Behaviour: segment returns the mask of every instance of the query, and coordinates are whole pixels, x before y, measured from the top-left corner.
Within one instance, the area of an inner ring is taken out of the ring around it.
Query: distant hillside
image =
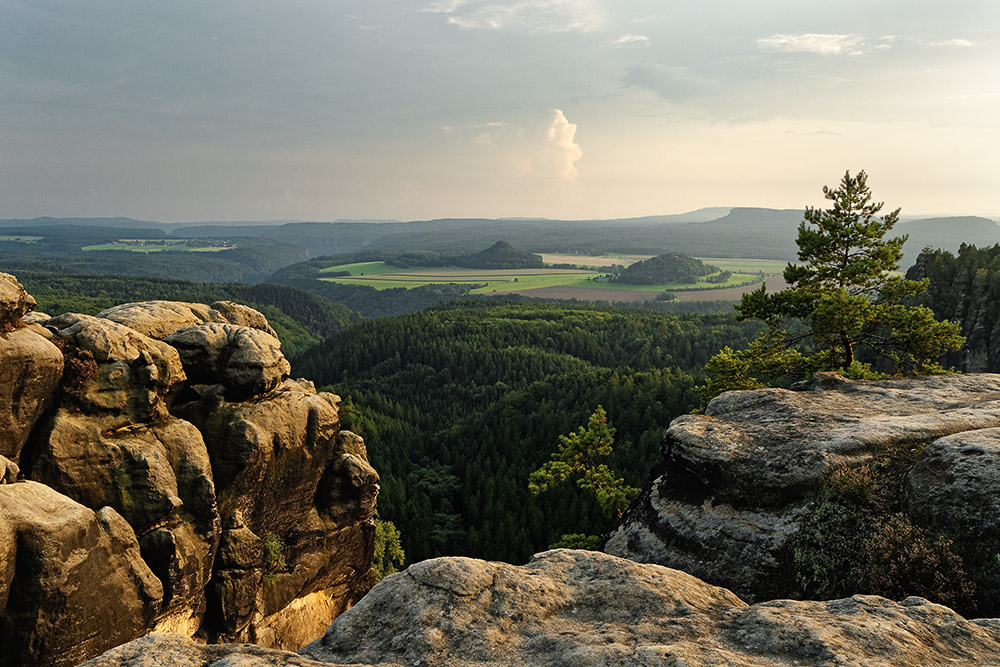
[[[641,285],[660,285],[668,283],[695,283],[698,276],[704,276],[719,271],[718,267],[707,265],[697,259],[678,253],[665,253],[633,264],[623,269],[613,278],[613,282]]]
[[[357,258],[350,261],[384,261],[389,264],[405,268],[414,267],[432,267],[455,266],[482,269],[503,269],[540,268],[544,266],[541,256],[517,248],[505,241],[498,241],[490,247],[477,253],[454,255],[428,250],[397,252],[391,250],[377,251],[369,251],[357,254]]]
[[[922,219],[897,224],[894,229],[894,234],[908,234],[909,238],[904,247],[905,258],[901,267],[905,268],[916,260],[918,254],[926,247],[953,252],[957,252],[962,244],[973,245],[982,248],[994,245],[1000,241],[1000,227],[993,220],[980,217],[966,216]]]
[[[0,242],[0,256],[19,263],[8,268],[29,269],[43,262],[81,272],[106,272],[212,281],[259,281],[285,265],[311,258],[375,251],[389,253],[412,266],[426,266],[430,262],[453,262],[458,257],[474,256],[501,238],[528,253],[600,254],[605,253],[656,255],[668,250],[694,256],[795,260],[797,228],[803,218],[803,210],[740,207],[706,209],[682,214],[611,220],[447,219],[406,222],[309,222],[157,223],[120,218],[100,219],[72,219],[0,220],[0,236],[17,234],[46,236],[44,242],[33,244]],[[970,217],[948,217],[900,222],[895,233],[910,234],[903,266],[909,265],[924,246],[957,251],[961,241],[983,247],[1000,241],[1000,228],[991,219]],[[243,239],[239,250],[204,254],[199,257],[129,257],[123,254],[78,258],[68,261],[45,254],[51,251],[79,254],[80,246],[122,238],[159,238]]]
[[[540,268],[544,266],[541,256],[515,247],[505,241],[498,241],[494,244],[481,252],[470,255],[461,256],[456,258],[456,265],[469,268],[493,269]]]

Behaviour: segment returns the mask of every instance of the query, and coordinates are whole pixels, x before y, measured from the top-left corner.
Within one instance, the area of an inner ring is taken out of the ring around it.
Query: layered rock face
[[[809,579],[827,576],[835,558],[850,566],[851,558],[873,557],[871,569],[919,566],[918,558],[938,554],[970,580],[956,595],[981,615],[1000,614],[1000,591],[995,554],[1000,552],[1000,429],[1000,375],[980,374],[850,383],[835,375],[821,376],[796,390],[770,389],[726,393],[711,401],[704,415],[685,415],[673,421],[663,438],[663,472],[651,483],[607,541],[604,551],[634,560],[677,567],[752,600],[807,594]],[[873,527],[855,543],[838,544],[822,533],[860,523],[871,515]],[[912,545],[912,553],[896,550],[894,545]],[[912,573],[889,573],[885,576],[919,576]],[[927,584],[947,588],[948,581]],[[877,581],[880,572],[868,572]]]
[[[175,635],[153,635],[117,648],[87,664],[91,667],[135,667],[164,664],[216,667],[282,665],[317,667],[321,665],[483,665],[536,666],[601,665],[641,666],[664,665],[742,667],[788,665],[879,667],[894,665],[979,665],[1000,663],[1000,626],[995,620],[967,621],[947,608],[913,596],[898,603],[874,596],[859,596],[827,602],[775,601],[749,606],[728,590],[712,586],[682,572],[655,565],[641,564],[594,552],[556,550],[539,554],[523,567],[464,558],[441,558],[419,563],[382,581],[359,603],[336,620],[324,636],[303,649],[300,655],[240,646],[200,646]]]
[[[0,665],[69,665],[152,630],[174,631],[206,641],[249,641],[280,648],[300,648],[370,588],[374,529],[372,517],[379,480],[358,437],[340,429],[337,396],[317,392],[310,382],[288,380],[289,367],[265,318],[256,311],[226,301],[209,306],[168,302],[125,304],[94,317],[75,314],[25,317],[33,302],[12,278],[3,274],[0,289],[8,331],[0,333],[1,414],[10,416],[0,427],[0,502]]]

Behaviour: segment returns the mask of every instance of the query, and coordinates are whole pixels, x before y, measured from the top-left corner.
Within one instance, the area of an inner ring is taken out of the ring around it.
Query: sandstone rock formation
[[[16,460],[31,428],[40,414],[45,403],[61,377],[63,366],[63,354],[45,337],[25,326],[21,319],[35,306],[35,301],[11,275],[0,272],[0,457]]]
[[[302,650],[302,656],[238,646],[201,647],[173,635],[150,636],[114,650],[87,664],[91,667],[135,667],[152,664],[207,665],[299,665],[313,667],[330,664],[555,666],[564,665],[774,667],[780,665],[866,667],[997,664],[1000,660],[1000,623],[994,620],[967,621],[949,609],[915,597],[896,602],[868,595],[825,602],[774,601],[749,606],[732,593],[676,570],[624,560],[596,552],[557,550],[536,555],[532,562],[522,567],[465,558],[441,558],[419,563],[382,581],[359,603],[336,620],[325,635]]]
[[[977,591],[969,606],[987,614],[1000,612],[994,553],[1000,552],[997,533],[990,528],[1000,523],[1000,510],[995,501],[1000,481],[995,463],[1000,423],[1000,375],[953,375],[868,382],[825,381],[812,383],[799,390],[769,389],[726,393],[711,401],[705,414],[677,417],[663,436],[663,472],[651,483],[607,541],[605,551],[623,557],[680,568],[713,583],[726,586],[750,600],[810,594],[800,586],[812,574],[801,569],[828,567],[805,559],[804,528],[820,533],[831,527],[821,519],[831,515],[843,524],[860,515],[895,517],[896,533],[908,531],[907,522],[929,533],[913,532],[922,545],[950,543],[964,571]],[[841,492],[857,494],[852,504],[834,497]],[[880,498],[868,499],[883,484]],[[864,536],[870,546],[878,536]]]
[[[310,382],[288,380],[289,365],[262,314],[237,304],[138,303],[107,310],[102,318],[75,314],[21,321],[31,297],[13,294],[13,283],[1,279],[6,321],[18,316],[12,331],[0,334],[0,416],[0,459],[0,636],[15,638],[0,651],[0,664],[72,664],[152,630],[174,631],[208,641],[251,641],[282,648],[299,648],[322,632],[331,620],[370,589],[374,528],[372,515],[379,482],[359,438],[340,429],[337,396],[317,392]],[[59,521],[16,505],[34,501],[60,516]],[[109,623],[107,613],[122,615]]]
[[[117,643],[138,635],[151,626],[159,610],[164,588],[143,561],[134,533],[122,517],[108,506],[95,512],[44,485],[32,481],[0,485],[0,626],[0,665],[73,665]]]
[[[10,331],[18,327],[22,317],[35,308],[36,302],[24,289],[14,276],[6,273],[0,273],[0,331]]]

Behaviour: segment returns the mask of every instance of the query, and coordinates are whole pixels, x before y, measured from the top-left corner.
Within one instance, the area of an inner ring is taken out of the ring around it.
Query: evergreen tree
[[[638,493],[638,489],[629,486],[605,464],[596,462],[597,457],[605,457],[611,455],[615,429],[609,424],[603,407],[599,406],[591,416],[585,429],[582,425],[574,432],[559,437],[560,445],[550,460],[529,476],[529,490],[536,495],[574,476],[578,476],[577,485],[582,489],[591,493],[604,513],[609,516],[613,514],[619,518]]]
[[[769,295],[764,287],[745,295],[737,308],[740,319],[759,318],[768,323],[770,329],[753,348],[735,353],[728,348],[712,359],[707,369],[712,377],[703,389],[705,400],[726,390],[761,385],[761,377],[771,381],[782,375],[799,375],[818,370],[840,370],[855,378],[870,375],[870,366],[856,362],[855,348],[862,347],[890,361],[897,371],[907,373],[940,371],[940,366],[930,360],[959,347],[963,341],[956,323],[936,321],[930,308],[904,305],[904,299],[922,294],[927,288],[927,281],[906,280],[897,273],[907,235],[885,238],[898,220],[899,209],[880,216],[883,202],[873,203],[864,170],[853,176],[847,171],[836,189],[824,186],[823,193],[834,204],[828,209],[807,208],[798,230],[799,264],[788,264],[783,275],[790,288]],[[789,319],[800,322],[793,335],[785,331]],[[799,346],[804,355],[788,355],[788,348]],[[740,380],[730,386],[732,377]]]

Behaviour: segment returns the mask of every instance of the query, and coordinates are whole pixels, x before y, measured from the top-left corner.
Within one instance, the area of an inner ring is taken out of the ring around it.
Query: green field
[[[547,264],[572,264],[584,267],[609,267],[616,264],[626,266],[645,259],[649,259],[653,255],[626,255],[610,253],[600,256],[560,254],[541,253],[542,261]]]
[[[146,240],[142,241],[122,240],[118,242],[91,245],[82,247],[82,251],[123,250],[132,252],[147,253],[166,251],[203,252],[216,252],[229,249],[235,246],[189,246],[187,239],[172,239],[168,240]]]
[[[602,274],[596,270],[576,269],[476,269],[456,267],[423,267],[401,268],[381,262],[364,262],[331,266],[321,269],[320,273],[349,272],[350,276],[332,276],[321,280],[345,284],[370,286],[376,289],[413,288],[425,285],[454,283],[479,285],[471,291],[475,294],[487,294],[495,292],[516,292],[530,295],[532,289],[559,287],[569,287],[595,290],[595,299],[602,298],[600,292],[606,290],[620,290],[651,293],[648,298],[664,290],[679,291],[706,291],[706,299],[710,299],[711,291],[705,288],[722,288],[743,286],[760,281],[760,276],[748,273],[734,273],[726,283],[710,283],[702,277],[697,284],[679,283],[667,283],[660,285],[633,285],[594,280]],[[572,256],[555,256],[568,259]]]
[[[718,258],[698,257],[702,262],[720,267],[723,270],[727,270],[737,273],[757,273],[762,272],[769,275],[781,274],[789,262],[782,260],[752,259],[732,258]]]
[[[488,293],[500,289],[527,289],[560,285],[589,285],[585,278],[598,276],[596,271],[567,269],[473,269],[457,267],[418,267],[406,269],[389,265],[383,262],[366,262],[326,267],[321,273],[349,271],[351,275],[320,279],[344,284],[367,285],[381,290],[400,287],[413,288],[424,285],[453,283],[485,285],[473,290],[473,293]]]

